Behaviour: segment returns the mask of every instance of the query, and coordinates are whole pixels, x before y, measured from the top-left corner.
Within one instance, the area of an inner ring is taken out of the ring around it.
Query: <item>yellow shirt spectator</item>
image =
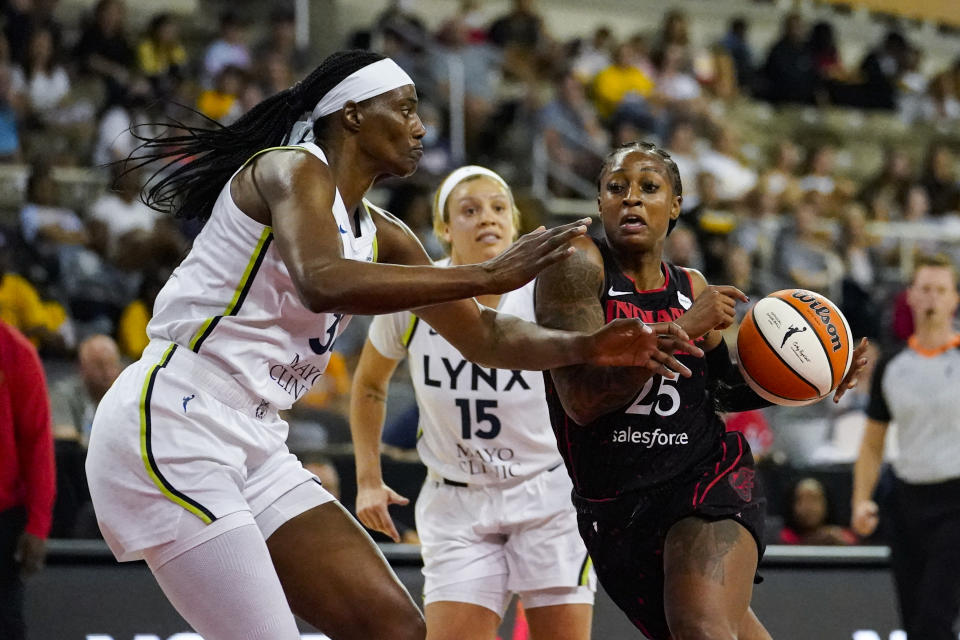
[[[117,326],[117,335],[119,346],[123,355],[132,360],[138,360],[149,341],[146,330],[147,325],[151,317],[151,311],[143,300],[134,300],[123,310]]]
[[[594,102],[598,113],[604,120],[611,117],[625,96],[631,93],[635,93],[645,98],[651,94],[656,84],[640,69],[631,65],[625,66],[614,64],[601,71],[594,80],[592,91]]]
[[[0,319],[29,336],[39,328],[47,326],[46,310],[36,289],[22,276],[12,273],[5,273],[0,278]]]
[[[154,76],[167,73],[171,66],[182,66],[186,60],[186,51],[180,43],[157,43],[150,39],[143,39],[138,46],[138,60],[140,68],[145,75]]]

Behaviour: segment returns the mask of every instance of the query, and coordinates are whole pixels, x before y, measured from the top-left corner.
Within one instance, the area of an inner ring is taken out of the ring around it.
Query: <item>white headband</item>
[[[290,143],[308,142],[313,140],[313,127],[316,120],[342,109],[348,101],[360,102],[406,85],[413,85],[413,81],[405,71],[391,59],[385,58],[359,69],[345,78],[324,95],[314,108],[307,119],[295,123],[288,137]]]
[[[492,179],[504,187],[508,193],[511,193],[509,185],[505,182],[503,178],[493,171],[484,167],[475,165],[469,165],[458,168],[445,178],[438,190],[435,205],[437,213],[443,218],[446,202],[455,187],[469,177],[478,176],[484,176]]]
[[[348,101],[360,102],[406,85],[413,85],[413,81],[405,71],[391,59],[385,58],[362,68],[349,75],[328,92],[318,103],[312,111],[311,117],[314,121],[342,109]]]

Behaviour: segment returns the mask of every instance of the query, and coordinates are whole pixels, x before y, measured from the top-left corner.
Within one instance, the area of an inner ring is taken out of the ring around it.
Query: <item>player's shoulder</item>
[[[693,292],[695,296],[704,290],[709,284],[704,275],[698,269],[687,267],[682,267],[677,265],[673,265],[676,270],[682,275],[685,275],[689,280]]]
[[[602,283],[604,276],[604,261],[602,253],[594,240],[587,236],[580,236],[571,240],[571,245],[575,250],[572,254],[542,271],[536,279],[538,291],[560,287],[565,290],[571,285],[586,285],[599,287]]]

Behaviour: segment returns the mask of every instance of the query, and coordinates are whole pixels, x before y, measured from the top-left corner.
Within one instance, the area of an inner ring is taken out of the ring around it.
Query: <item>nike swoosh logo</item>
[[[339,230],[341,234],[346,234],[347,232],[347,230],[342,227],[344,226],[340,225],[339,226]]]
[[[633,293],[632,291],[617,291],[611,286],[608,292],[608,296],[616,296],[629,295]]]

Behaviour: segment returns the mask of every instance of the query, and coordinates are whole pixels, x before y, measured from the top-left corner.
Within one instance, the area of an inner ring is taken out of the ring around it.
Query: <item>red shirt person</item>
[[[43,368],[35,349],[21,332],[0,321],[0,626],[11,640],[20,640],[24,637],[22,576],[40,570],[45,554],[45,541],[50,531],[55,493],[55,471],[49,401]]]

